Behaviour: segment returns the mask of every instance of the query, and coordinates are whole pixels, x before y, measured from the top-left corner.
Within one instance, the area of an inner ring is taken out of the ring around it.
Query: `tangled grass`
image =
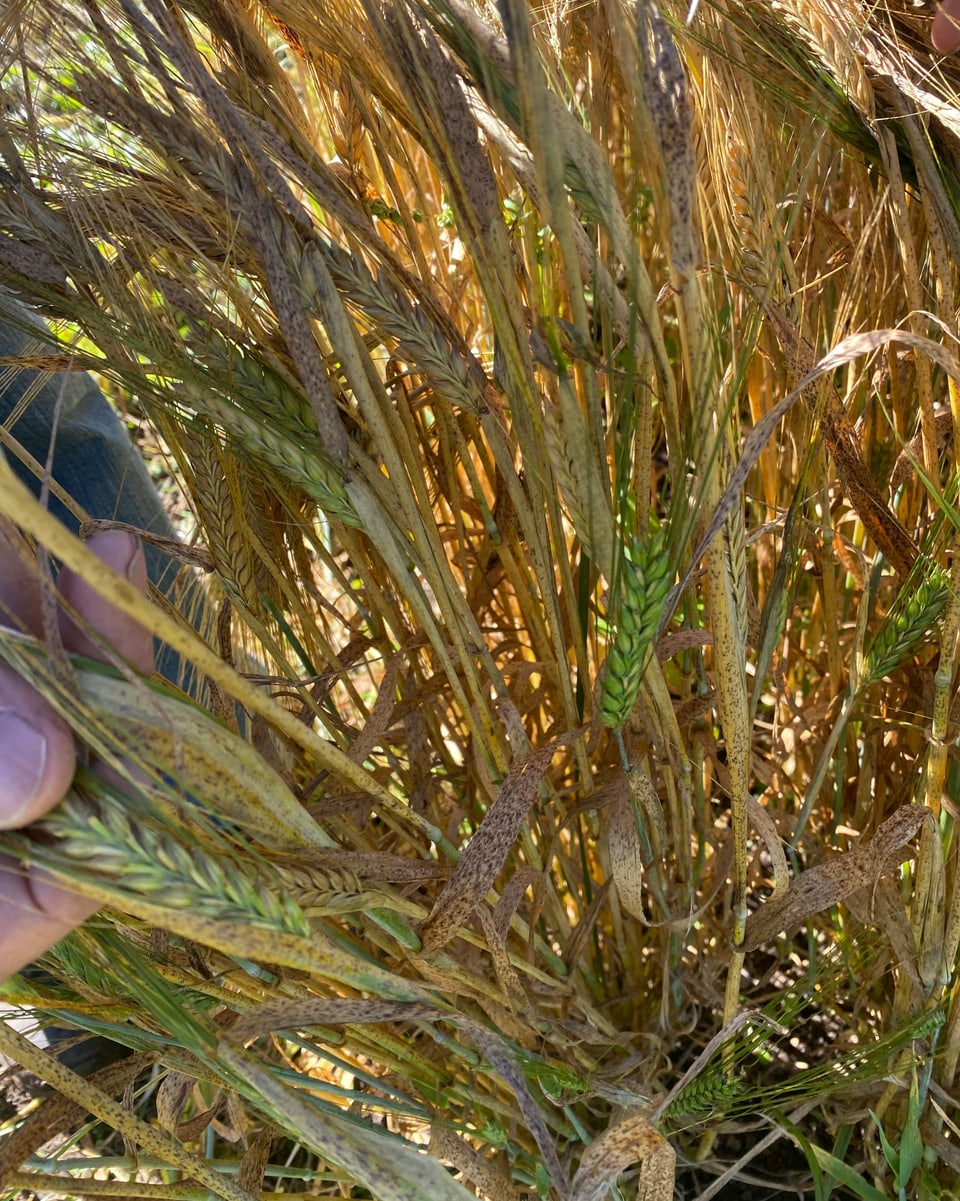
[[[0,1046],[57,1091],[11,1124],[0,1146],[5,1193],[243,1198],[279,1191],[398,1200],[492,1199],[714,1196],[730,1178],[762,1178],[798,1148],[788,1186],[828,1195],[951,1197],[960,1166],[954,1094],[960,1044],[957,712],[953,701],[960,605],[956,564],[960,68],[929,53],[925,13],[849,0],[701,3],[688,25],[686,5],[394,1],[26,0],[5,10],[0,178],[0,282],[48,318],[54,366],[89,367],[163,439],[194,512],[214,636],[195,633],[193,566],[179,612],[125,591],[6,474],[0,482],[0,511],[148,625],[198,672],[200,708],[168,685],[74,663],[14,632],[0,632],[0,655],[44,692],[117,777],[81,773],[61,810],[0,844],[107,906],[45,959],[53,983],[10,982],[6,1000],[125,1044],[134,1055],[82,1081],[8,1028]],[[119,1159],[101,1125],[88,1155],[68,1158],[90,1113],[125,1140]]]

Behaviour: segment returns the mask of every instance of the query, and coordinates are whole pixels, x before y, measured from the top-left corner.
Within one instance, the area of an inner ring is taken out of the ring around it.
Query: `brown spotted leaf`
[[[470,1037],[480,1051],[514,1093],[525,1124],[535,1140],[560,1201],[568,1201],[571,1196],[570,1186],[560,1161],[548,1126],[540,1109],[529,1090],[524,1074],[511,1047],[500,1035],[469,1019],[459,1018],[457,1023]]]
[[[511,1007],[518,1016],[524,1016],[531,1013],[531,1005],[516,971],[510,962],[505,939],[497,927],[493,913],[481,906],[476,912],[488,945],[497,981]]]
[[[565,735],[526,757],[511,769],[498,794],[466,849],[451,879],[439,896],[421,931],[424,953],[436,950],[454,937],[488,892],[504,864],[519,834],[551,760],[557,749],[569,741],[571,736]]]
[[[300,1029],[313,1026],[349,1024],[353,1025],[420,1020],[436,1020],[442,1016],[442,1012],[421,1004],[389,1001],[312,998],[303,1001],[281,1000],[268,1001],[247,1011],[230,1027],[228,1036],[232,1041],[241,1043],[264,1034],[287,1029]]]
[[[602,1201],[622,1172],[639,1164],[640,1172],[636,1196],[639,1201],[672,1201],[674,1193],[676,1154],[668,1140],[651,1125],[646,1114],[636,1114],[610,1127],[591,1144],[584,1153],[573,1185],[573,1201]]]
[[[396,686],[400,670],[403,665],[402,655],[398,652],[389,662],[380,683],[377,698],[364,727],[353,741],[347,753],[355,763],[362,764],[374,748],[380,743],[390,726],[396,707]]]
[[[217,1052],[220,1069],[229,1074],[244,1097],[255,1101],[257,1108],[283,1129],[296,1131],[298,1141],[380,1201],[474,1201],[473,1195],[453,1178],[439,1162],[408,1144],[362,1122],[355,1122],[337,1113],[320,1110],[256,1058],[222,1039]],[[233,1186],[236,1201],[251,1201],[250,1196]],[[221,1190],[220,1195],[229,1201],[234,1198]],[[220,1173],[208,1171],[207,1176],[218,1177]],[[221,1189],[233,1183],[225,1178]]]
[[[256,1134],[242,1158],[237,1175],[238,1185],[256,1196],[262,1192],[265,1173],[270,1157],[271,1149],[276,1133],[267,1127]]]
[[[645,1],[637,5],[637,34],[643,62],[643,84],[644,100],[658,144],[664,168],[664,181],[671,221],[670,240],[672,265],[676,271],[688,279],[693,276],[700,258],[696,226],[697,171],[692,131],[692,117],[685,74],[677,48],[667,23],[654,4]]]
[[[433,1124],[430,1134],[429,1152],[434,1157],[450,1164],[489,1201],[518,1201],[518,1191],[505,1168],[500,1168],[473,1149],[467,1142],[452,1131]]]
[[[183,1112],[195,1082],[193,1078],[181,1072],[171,1071],[163,1080],[158,1089],[156,1099],[157,1121],[162,1128],[172,1134],[176,1132]]]
[[[643,887],[644,863],[634,814],[625,778],[621,778],[612,786],[616,791],[610,807],[606,828],[611,871],[621,905],[631,916],[647,924],[649,920],[643,904]]]
[[[810,916],[830,907],[859,889],[873,885],[880,876],[895,867],[900,860],[894,855],[914,838],[930,814],[923,806],[903,805],[879,827],[872,839],[824,863],[801,873],[783,894],[769,901],[747,919],[743,950],[749,952],[783,931],[792,933]]]

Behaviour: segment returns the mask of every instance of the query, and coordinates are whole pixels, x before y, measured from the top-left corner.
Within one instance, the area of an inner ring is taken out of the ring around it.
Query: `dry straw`
[[[163,1052],[164,1116],[193,1146],[179,1151],[58,1075],[55,1084],[221,1196],[229,1123],[249,1136],[242,1181],[259,1193],[356,1185],[392,1201],[531,1193],[582,1201],[633,1188],[657,1201],[694,1188],[693,1160],[733,1159],[729,1120],[788,1112],[813,1175],[857,1181],[863,1188],[938,1196],[960,1169],[942,1098],[955,1088],[960,1026],[952,964],[960,930],[957,844],[950,801],[956,647],[956,439],[938,437],[960,419],[952,330],[957,189],[949,131],[960,128],[956,66],[930,60],[915,16],[845,0],[690,6],[441,3],[127,0],[77,8],[42,0],[15,10],[17,55],[4,59],[0,187],[0,282],[48,319],[49,367],[92,363],[116,401],[161,433],[193,505],[218,617],[212,646],[100,565],[0,468],[0,509],[35,541],[172,645],[203,677],[222,724],[159,684],[65,660],[22,633],[0,638],[2,658],[40,689],[123,785],[90,775],[42,828],[4,835],[4,846],[111,907],[47,959],[54,983],[13,983],[11,996]],[[784,1187],[779,1146],[749,1166]],[[259,1004],[291,1016],[289,1025],[242,1024]],[[35,1149],[29,1131],[10,1144],[17,1171]],[[221,1114],[203,1108],[214,1087],[233,1097]],[[894,1182],[890,1158],[899,1146],[911,1178]],[[864,1050],[834,1065],[836,1040]],[[9,369],[38,367],[35,346]]]

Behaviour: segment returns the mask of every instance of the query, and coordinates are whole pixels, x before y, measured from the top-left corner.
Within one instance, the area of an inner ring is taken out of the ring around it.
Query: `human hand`
[[[76,768],[74,737],[63,719],[13,670],[0,664],[0,828],[15,828],[30,824],[56,805],[67,791]],[[40,869],[25,869],[13,859],[0,855],[0,981],[36,958],[98,908],[89,900],[64,890]],[[104,601],[93,588],[70,570],[63,569],[57,583],[66,610],[71,609],[112,645],[115,652],[139,671],[149,672],[154,664],[152,635]],[[19,536],[11,526],[0,523],[0,623],[42,636],[40,588],[16,548]],[[140,541],[125,531],[109,530],[89,540],[88,546],[102,561],[145,591],[148,576]],[[102,661],[105,653],[62,611],[58,622],[66,650]]]
[[[960,0],[940,0],[934,20],[931,32],[931,39],[934,49],[943,54],[951,54],[960,48]]]

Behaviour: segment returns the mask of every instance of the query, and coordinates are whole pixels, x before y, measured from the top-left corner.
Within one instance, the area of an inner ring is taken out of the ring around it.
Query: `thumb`
[[[934,49],[943,54],[953,54],[960,46],[960,0],[941,0],[933,24],[931,32],[931,39]]]

